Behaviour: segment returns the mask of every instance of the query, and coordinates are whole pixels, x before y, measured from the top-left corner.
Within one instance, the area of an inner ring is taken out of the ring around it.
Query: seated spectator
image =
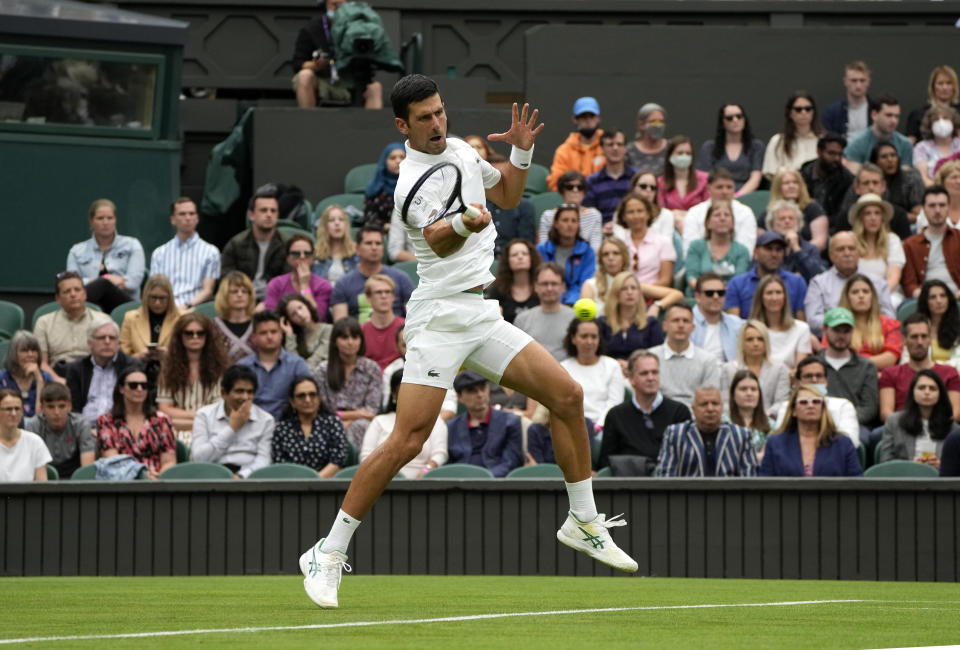
[[[735,275],[745,273],[750,265],[751,254],[745,246],[734,239],[734,217],[730,202],[717,200],[711,203],[704,220],[704,238],[694,240],[690,245],[685,262],[688,295],[693,295],[693,289],[701,274],[711,272],[717,274],[726,282]],[[691,210],[687,215],[688,219],[695,211]]]
[[[848,142],[843,136],[834,133],[826,133],[817,140],[817,158],[801,165],[800,172],[810,197],[820,205],[831,223],[841,214],[843,201],[854,180],[853,174],[842,165],[843,150]],[[827,226],[821,234],[824,248],[826,245]],[[819,240],[815,233],[811,233],[811,241],[816,244]]]
[[[729,382],[729,390],[722,393],[726,399],[728,416],[724,418],[733,424],[747,429],[750,435],[751,442],[759,459],[761,459],[767,436],[771,430],[771,420],[766,414],[763,406],[764,399],[758,378],[751,370],[744,368],[736,371]]]
[[[489,404],[489,389],[486,378],[471,370],[464,370],[455,378],[454,385],[459,400],[464,404],[466,411],[447,422],[449,462],[476,465],[485,467],[498,477],[503,477],[511,470],[523,464],[520,418],[512,413],[491,408]]]
[[[57,381],[63,382],[67,364],[89,354],[87,343],[87,329],[93,322],[101,324],[111,319],[108,315],[86,306],[86,292],[79,274],[67,271],[57,274],[55,286],[55,298],[61,309],[42,315],[37,321],[33,331],[40,345],[41,370],[48,373]]]
[[[705,141],[701,146],[697,159],[697,169],[708,173],[722,167],[732,173],[737,196],[748,194],[759,188],[762,177],[761,169],[764,157],[764,145],[762,141],[753,137],[748,117],[743,107],[738,104],[725,104],[719,108],[714,139]]]
[[[749,318],[763,323],[768,328],[770,343],[769,354],[771,361],[782,363],[791,369],[801,360],[812,353],[810,328],[806,323],[793,317],[786,286],[782,278],[775,275],[768,275],[761,280],[757,287],[753,300]]]
[[[438,417],[429,436],[416,456],[399,470],[404,477],[410,479],[417,479],[430,470],[446,463],[449,456],[448,449],[448,428],[444,420]],[[402,377],[402,370],[393,373],[390,378],[390,398],[384,413],[373,418],[363,437],[362,446],[359,452],[359,460],[361,464],[372,452],[386,441],[394,430],[396,419],[396,404]]]
[[[929,356],[931,333],[930,324],[922,314],[916,313],[905,318],[902,328],[908,357],[905,363],[891,366],[884,369],[880,376],[879,387],[880,419],[885,421],[895,412],[904,408],[911,383],[917,372],[924,369],[931,369],[939,375],[946,387],[948,397],[953,409],[953,419],[960,422],[960,375],[952,366],[935,363]]]
[[[830,309],[838,305],[845,284],[849,278],[858,273],[859,255],[856,237],[850,232],[843,231],[833,235],[830,240],[829,255],[832,266],[816,276],[809,283],[804,301],[804,317],[813,333],[819,335],[821,330],[824,314]],[[883,278],[867,273],[859,273],[870,280],[879,298],[880,311],[884,316],[893,317],[894,311],[891,303],[889,287]]]
[[[929,278],[943,281],[950,290],[950,296],[960,296],[960,232],[955,228],[948,226],[949,194],[942,186],[933,185],[924,192],[923,207],[926,225],[919,233],[908,238],[903,244],[906,260],[903,273],[903,288],[906,295],[915,298],[919,297],[923,283]]]
[[[84,283],[88,301],[98,305],[107,315],[116,307],[126,302],[139,299],[145,264],[142,245],[136,238],[117,234],[116,228],[116,205],[108,199],[98,199],[92,203],[89,209],[89,220],[93,236],[88,240],[74,245],[68,253],[66,266],[67,270],[77,273]]]
[[[28,331],[20,330],[15,333],[8,343],[2,369],[0,369],[0,389],[9,389],[17,391],[23,399],[23,415],[24,419],[33,417],[37,413],[38,397],[45,384],[54,381],[52,375],[40,369],[40,347],[38,339]]]
[[[719,367],[712,355],[693,345],[689,340],[693,328],[692,309],[684,303],[677,303],[667,308],[664,318],[665,342],[649,350],[660,359],[661,379],[661,389],[665,396],[688,405],[693,402],[694,393],[697,387],[705,385],[718,385],[720,377]]]
[[[708,174],[708,199],[690,208],[685,216],[682,227],[684,254],[687,254],[693,242],[705,236],[707,212],[714,202],[725,202],[729,204],[733,217],[733,230],[737,239],[748,251],[752,255],[757,240],[757,227],[756,218],[751,208],[735,200],[735,187],[732,175],[725,169],[720,166]]]
[[[930,75],[927,87],[928,100],[922,107],[912,110],[908,116],[904,133],[916,144],[922,137],[920,128],[923,117],[933,106],[948,107],[960,110],[960,86],[955,70],[949,65],[935,66]]]
[[[564,269],[565,290],[560,300],[565,304],[572,304],[578,300],[583,282],[592,277],[596,269],[596,257],[590,245],[579,237],[579,211],[575,205],[560,205],[547,240],[536,247],[544,262],[555,262]]]
[[[713,355],[718,362],[732,361],[737,358],[737,342],[738,334],[744,322],[741,318],[723,312],[722,308],[726,291],[723,279],[715,273],[705,273],[698,278],[694,291],[694,296],[697,303],[693,310],[694,329],[691,335],[691,343]]]
[[[654,172],[648,169],[641,169],[632,177],[629,193],[637,195],[648,200],[653,208],[653,221],[649,228],[669,241],[674,242],[676,248],[675,236],[681,242],[677,227],[682,227],[683,221],[678,224],[673,212],[661,206],[659,202],[657,176]],[[626,240],[626,230],[615,223],[614,228],[614,236],[622,240]],[[678,261],[682,255],[682,245],[678,252]]]
[[[656,177],[663,174],[668,144],[665,137],[666,129],[665,121],[667,114],[665,109],[658,104],[650,102],[643,105],[638,109],[637,120],[637,128],[635,139],[627,145],[626,158],[629,165],[637,169],[649,169]]]
[[[468,135],[463,137],[463,140],[472,147],[483,160],[492,163],[502,163],[507,161],[507,158],[497,153],[484,137],[477,135]]]
[[[558,191],[558,180],[563,173],[573,170],[579,171],[585,177],[600,169],[605,164],[600,139],[603,133],[598,127],[601,120],[599,103],[592,97],[580,97],[574,102],[572,120],[577,130],[570,133],[564,142],[555,150],[547,182],[550,191]]]
[[[772,136],[766,146],[762,170],[764,175],[770,178],[783,169],[799,170],[803,164],[817,157],[817,143],[823,131],[819,121],[815,100],[807,91],[799,90],[789,96],[785,105],[784,127],[783,131]]]
[[[576,318],[573,309],[559,301],[564,290],[563,268],[553,262],[545,262],[537,267],[535,273],[534,288],[539,300],[539,305],[525,310],[517,315],[513,324],[527,333],[539,343],[559,361],[567,357],[563,344],[563,334],[571,319]]]
[[[933,184],[936,164],[940,160],[960,152],[960,137],[956,136],[960,125],[960,114],[952,107],[942,107],[938,106],[928,109],[921,123],[921,134],[923,139],[917,142],[913,150],[914,166],[921,175],[925,185],[929,186]]]
[[[252,281],[257,302],[262,301],[265,297],[267,283],[272,279],[289,271],[286,255],[286,238],[277,228],[277,221],[279,217],[279,206],[276,196],[276,185],[269,184],[257,189],[249,201],[247,216],[250,222],[250,227],[232,237],[222,249],[221,260],[221,273],[225,276],[235,270],[243,272]]]
[[[601,146],[605,160],[605,165],[587,177],[587,191],[583,201],[584,206],[597,208],[601,214],[605,225],[612,221],[615,210],[630,188],[630,182],[637,170],[625,163],[626,145],[624,133],[618,129],[607,129],[601,136]],[[612,226],[605,228],[607,234],[612,234]]]
[[[768,329],[760,320],[747,320],[740,330],[737,342],[737,358],[723,364],[720,373],[720,388],[724,397],[728,394],[734,378],[738,373],[744,370],[750,371],[758,380],[763,398],[761,405],[763,412],[770,413],[789,396],[790,384],[790,369],[784,363],[771,358],[772,347]],[[728,401],[725,405],[730,408]]]
[[[177,307],[187,310],[213,298],[216,281],[220,276],[220,252],[217,247],[201,239],[196,231],[199,220],[196,203],[187,197],[180,197],[171,204],[171,223],[177,231],[174,238],[154,250],[150,262],[150,276],[165,275],[171,282]]]
[[[862,476],[862,471],[854,444],[847,436],[841,435],[824,404],[825,395],[816,387],[809,384],[800,384],[794,390],[787,404],[783,423],[778,430],[769,436],[759,472],[761,476]]]
[[[879,393],[876,364],[871,360],[863,357],[851,348],[851,340],[855,323],[854,316],[849,310],[842,307],[835,307],[825,314],[823,333],[826,345],[814,357],[821,360],[826,371],[826,377],[812,377],[814,384],[821,384],[825,381],[827,397],[841,397],[850,401],[856,408],[858,421],[868,428],[876,424],[879,411]]]
[[[553,447],[549,419],[544,422],[533,421],[526,431],[526,442],[524,450],[524,467],[543,463],[551,463],[556,464],[556,459]],[[590,418],[585,418],[586,430],[590,436],[596,430],[596,426]]]
[[[62,384],[52,382],[45,385],[39,395],[38,416],[27,422],[25,429],[38,435],[44,442],[52,458],[49,462],[57,471],[62,480],[69,478],[79,467],[92,464],[95,460],[96,442],[92,434],[90,424],[79,414],[71,412],[71,402],[69,390]]]
[[[231,271],[224,274],[216,294],[215,305],[217,316],[214,320],[220,345],[226,351],[229,363],[234,363],[254,352],[254,345],[251,339],[253,331],[252,320],[256,305],[254,288],[250,278],[240,271]]]
[[[580,217],[579,226],[579,232],[580,238],[587,242],[596,253],[603,237],[603,222],[601,213],[597,208],[584,206],[583,202],[586,195],[587,181],[583,174],[575,170],[570,170],[561,175],[558,181],[558,191],[562,198],[562,205],[574,205],[578,207]],[[542,243],[546,241],[552,228],[557,208],[552,208],[545,210],[541,214],[537,231],[537,243]]]
[[[340,419],[328,409],[321,400],[318,383],[311,375],[296,378],[291,384],[288,415],[277,422],[273,433],[271,458],[273,463],[293,463],[313,468],[323,478],[330,478],[346,465],[349,452],[347,440]]]
[[[879,141],[888,141],[895,146],[903,164],[909,166],[913,166],[913,143],[905,136],[896,130],[900,120],[901,110],[898,100],[890,95],[881,95],[872,102],[870,116],[872,124],[869,128],[865,129],[850,139],[844,151],[844,163],[851,172],[856,174],[862,165],[867,162],[870,153]]]
[[[166,414],[171,420],[179,438],[189,445],[191,431],[198,410],[219,400],[220,380],[228,365],[227,357],[216,336],[216,329],[212,320],[198,312],[191,312],[182,316],[176,321],[160,371],[157,396],[158,410]]]
[[[271,310],[265,310],[254,314],[252,326],[256,351],[241,360],[236,364],[252,368],[257,376],[257,390],[254,400],[255,404],[272,415],[275,420],[280,420],[286,407],[291,382],[297,377],[311,374],[303,358],[286,351],[283,347],[284,332],[281,327],[280,316]]]
[[[770,204],[766,213],[766,230],[781,235],[786,244],[783,265],[784,269],[801,276],[806,282],[822,271],[821,251],[812,243],[803,239],[800,233],[800,221],[802,217],[802,213],[798,205],[792,201],[780,200]],[[780,173],[784,175],[798,173],[792,170]]]
[[[838,431],[851,439],[856,447],[861,443],[861,434],[862,428],[858,421],[856,408],[852,402],[845,398],[827,395],[827,366],[821,358],[815,356],[811,356],[806,358],[798,364],[793,377],[795,384],[809,384],[814,386],[826,396],[826,407]],[[776,409],[774,428],[778,428],[782,424],[787,408],[787,403],[785,399]],[[864,439],[864,443],[870,444],[868,440]]]
[[[666,477],[748,477],[757,475],[758,462],[749,430],[742,427],[722,420],[723,406],[720,389],[708,384],[697,388],[693,397],[693,420],[669,426],[665,432],[657,463],[656,475]]]
[[[931,324],[931,338],[930,357],[936,363],[951,365],[955,368],[960,367],[960,310],[947,285],[941,280],[932,279],[924,282],[917,303],[917,312],[927,318]]]
[[[886,420],[881,440],[877,449],[877,463],[893,460],[906,460],[920,462],[940,469],[940,459],[943,443],[949,434],[960,429],[953,419],[953,412],[945,384],[938,374],[930,369],[920,369],[909,385],[904,409],[895,413]]]
[[[351,235],[350,220],[340,205],[331,205],[324,210],[316,224],[316,244],[311,272],[327,279],[330,283],[335,284],[341,277],[355,268],[359,260],[356,251],[356,247]]]
[[[117,375],[112,398],[112,405],[107,412],[99,416],[96,422],[97,440],[101,458],[108,458],[124,453],[146,466],[147,479],[156,480],[162,472],[176,464],[176,441],[171,421],[165,414],[157,412],[149,397],[147,375],[138,364],[134,363],[122,369]]]
[[[314,374],[318,380],[323,401],[331,411],[336,412],[343,422],[348,441],[357,449],[361,446],[363,436],[370,422],[379,410],[382,377],[379,366],[372,360],[365,357],[366,350],[362,330],[356,319],[346,318],[335,322],[331,336],[328,359],[322,362]]]
[[[838,304],[852,313],[855,321],[851,338],[851,348],[862,356],[871,360],[880,372],[888,366],[898,363],[903,349],[903,342],[898,321],[880,313],[877,293],[869,278],[860,274],[854,274],[845,284]]]
[[[865,62],[857,60],[846,64],[843,81],[845,88],[845,97],[841,100],[827,106],[823,114],[823,126],[828,130],[851,137],[870,126],[870,100],[868,94],[870,83],[870,70]]]
[[[945,188],[949,196],[948,214],[946,222],[948,226],[955,229],[960,228],[960,159],[943,163],[935,174],[935,184]],[[916,226],[917,232],[921,231],[927,224],[927,218],[922,210],[917,218]]]
[[[301,294],[288,294],[280,300],[277,311],[281,317],[281,326],[285,333],[284,346],[288,352],[298,355],[305,360],[311,372],[315,372],[320,363],[326,359],[329,351],[329,341],[333,326],[328,323],[322,322],[313,305]]]
[[[845,195],[839,211],[831,222],[831,230],[835,232],[852,229],[850,218],[851,210],[860,197],[870,194],[876,195],[888,200],[890,193],[886,181],[886,176],[882,169],[873,163],[865,162],[857,173],[852,186]],[[911,235],[911,217],[903,207],[890,203],[893,211],[890,223],[890,230],[899,236],[902,242]]]
[[[394,192],[399,175],[399,165],[406,158],[406,153],[403,143],[388,143],[381,152],[373,178],[366,185],[364,193],[364,223],[371,224],[383,230],[390,230],[394,204]]]
[[[649,313],[645,306],[645,299],[640,285],[632,273],[625,271],[615,276],[608,292],[604,310],[605,316],[599,318],[598,323],[600,337],[609,356],[619,361],[621,367],[625,367],[627,358],[637,349],[646,349],[661,344],[665,338],[656,314]],[[651,311],[660,307],[656,305]],[[678,299],[671,304],[677,304]]]
[[[542,262],[539,252],[531,243],[523,239],[513,239],[506,247],[506,255],[501,256],[494,282],[485,289],[485,298],[499,301],[504,320],[513,323],[517,315],[538,305],[539,299],[534,290],[534,273]]]
[[[708,173],[697,170],[694,165],[693,148],[691,139],[683,135],[676,135],[669,140],[665,154],[664,171],[658,179],[658,193],[661,205],[673,212],[678,219],[683,218],[691,207],[708,199],[707,189]]]
[[[604,420],[601,449],[597,464],[597,469],[611,466],[611,457],[624,456],[639,456],[648,476],[655,467],[664,432],[669,425],[691,420],[691,413],[686,405],[663,396],[660,390],[659,358],[647,350],[636,350],[631,354],[627,364],[626,375],[633,390],[633,396],[610,409]]]
[[[864,194],[851,209],[849,217],[853,233],[857,240],[859,257],[858,271],[867,272],[885,279],[891,295],[892,302],[895,307],[902,301],[903,297],[899,290],[905,257],[900,238],[888,229],[893,212],[892,206],[877,195]]]
[[[597,422],[602,422],[610,408],[622,402],[624,397],[624,373],[616,360],[604,354],[604,344],[597,321],[573,319],[567,329],[564,344],[569,357],[560,363],[580,385],[583,390],[583,405],[585,417]]]
[[[47,481],[47,464],[52,461],[52,457],[41,437],[36,434],[18,427],[23,415],[23,401],[19,392],[13,389],[0,389],[0,453],[0,483],[13,482]]]
[[[634,274],[640,283],[657,285],[668,288],[672,286],[674,265],[677,255],[671,240],[666,239],[650,228],[654,218],[654,208],[650,201],[638,195],[628,194],[621,202],[616,211],[616,223],[628,231],[625,239]]]
[[[329,304],[333,285],[326,279],[311,272],[313,252],[313,242],[307,235],[294,234],[286,242],[287,263],[291,271],[275,277],[267,284],[263,307],[274,311],[283,297],[292,293],[301,295],[310,302],[324,321],[327,319]]]
[[[391,277],[381,274],[376,274],[367,279],[365,286],[365,295],[372,308],[370,319],[361,326],[365,342],[366,357],[375,361],[382,370],[400,356],[395,344],[396,331],[404,325],[404,319],[393,314],[392,305],[394,300],[395,286]]]
[[[371,276],[378,273],[390,276],[394,281],[396,290],[393,306],[394,313],[399,316],[405,316],[405,306],[413,290],[412,284],[407,274],[400,270],[382,264],[383,252],[383,233],[377,228],[370,226],[364,226],[360,233],[360,240],[357,248],[358,262],[356,268],[342,276],[335,284],[331,298],[331,311],[333,324],[348,315],[364,323],[369,318],[370,306],[366,300],[364,287],[367,279]]]
[[[581,289],[581,298],[588,298],[594,300],[597,305],[597,316],[602,316],[604,312],[604,304],[610,287],[616,275],[629,269],[629,262],[630,256],[624,241],[616,237],[609,237],[604,239],[598,252],[598,263],[594,277],[585,281]]]
[[[782,266],[787,244],[783,237],[777,232],[767,231],[758,238],[756,247],[753,252],[754,262],[746,272],[735,276],[728,282],[724,308],[728,313],[742,317],[750,314],[757,288],[762,279],[772,276],[780,278],[786,288],[789,304],[794,317],[801,320],[805,319],[804,304],[807,287],[806,283],[800,275],[784,270]]]
[[[193,428],[193,437],[191,449],[191,460],[195,461],[217,463],[225,466],[239,478],[247,478],[254,470],[271,465],[271,450],[276,421],[269,413],[254,404],[254,396],[258,388],[257,374],[248,366],[233,365],[224,372],[221,382],[221,400],[198,409]]]
[[[122,370],[137,361],[119,350],[119,332],[116,325],[111,319],[106,322],[95,322],[88,327],[88,356],[72,362],[66,368],[66,384],[71,394],[73,411],[82,414],[92,426],[96,423],[98,418],[112,409],[114,390],[118,375]]]
[[[948,435],[941,448],[941,456],[940,477],[955,477],[960,476],[960,432],[956,431]]]
[[[915,221],[922,207],[923,193],[925,186],[924,179],[916,169],[901,165],[899,155],[895,147],[888,142],[879,142],[870,154],[870,162],[881,170],[886,186],[885,197],[895,208],[899,208],[907,213],[907,218],[911,223]]]
[[[155,387],[160,368],[160,364],[166,353],[174,326],[181,313],[176,305],[172,286],[165,276],[159,275],[148,278],[144,288],[143,296],[144,300],[139,308],[130,310],[125,313],[120,332],[120,347],[124,354],[136,359],[143,364],[152,388]]]
[[[811,197],[801,171],[784,169],[777,173],[771,181],[770,198],[767,210],[758,220],[761,227],[771,229],[769,215],[772,206],[781,201],[788,201],[794,203],[800,211],[797,221],[797,229],[802,240],[811,243],[820,251],[825,250],[828,242],[829,220],[824,209],[819,202]]]

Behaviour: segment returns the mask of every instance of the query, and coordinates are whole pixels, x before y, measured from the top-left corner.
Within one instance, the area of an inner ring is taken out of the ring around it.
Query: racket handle
[[[472,206],[466,206],[464,212],[464,216],[465,216],[471,219],[476,219],[481,216],[481,211]]]

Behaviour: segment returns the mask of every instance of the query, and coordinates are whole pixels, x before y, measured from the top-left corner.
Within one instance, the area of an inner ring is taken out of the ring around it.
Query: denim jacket
[[[85,284],[95,280],[100,274],[100,265],[102,260],[107,272],[123,277],[126,283],[126,293],[134,300],[139,299],[141,285],[145,270],[145,257],[141,243],[136,238],[117,234],[111,246],[103,254],[94,237],[72,246],[68,254],[66,267],[68,271],[75,271],[82,277]]]
[[[726,361],[736,361],[739,332],[745,321],[736,316],[723,312],[721,316],[720,327],[720,339]],[[705,342],[707,321],[697,305],[693,307],[693,315],[694,329],[690,336],[691,344],[702,348]]]
[[[329,257],[325,260],[315,260],[311,266],[311,272],[324,278],[326,278],[333,261],[333,257]],[[355,253],[352,257],[343,258],[342,262],[345,274],[355,269],[358,263],[358,257]]]

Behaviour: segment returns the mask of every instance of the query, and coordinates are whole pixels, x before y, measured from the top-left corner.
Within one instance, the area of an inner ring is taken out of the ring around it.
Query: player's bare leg
[[[589,442],[584,419],[582,389],[563,367],[536,341],[530,343],[514,357],[503,374],[501,383],[543,404],[551,413],[551,435],[556,459],[563,472],[571,504],[570,513],[557,535],[560,542],[615,568],[634,573],[638,567],[636,562],[616,546],[609,534],[608,527],[626,525],[625,521],[615,517],[607,521],[605,515],[597,513],[592,490]]]

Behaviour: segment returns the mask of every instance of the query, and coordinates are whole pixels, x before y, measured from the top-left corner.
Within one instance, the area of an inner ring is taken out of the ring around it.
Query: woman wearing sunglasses
[[[287,294],[294,293],[301,295],[314,306],[323,321],[327,320],[328,307],[333,286],[327,279],[311,272],[314,244],[307,235],[294,234],[286,242],[286,260],[291,269],[290,272],[273,278],[267,285],[263,306],[267,309],[275,310],[281,298]]]
[[[764,175],[772,179],[774,175],[783,169],[799,170],[803,163],[817,158],[817,141],[824,131],[819,121],[816,105],[812,95],[805,91],[796,91],[788,99],[785,106],[785,119],[783,131],[772,136],[766,147],[762,170]]]
[[[761,169],[764,157],[764,145],[762,141],[753,137],[748,117],[740,104],[727,104],[720,107],[718,112],[715,138],[704,142],[697,157],[698,169],[708,173],[721,166],[730,171],[734,178],[737,197],[757,190],[762,180]]]
[[[348,443],[341,420],[327,408],[321,397],[319,385],[316,379],[310,376],[303,376],[293,379],[290,390],[288,416],[278,422],[272,438],[272,463],[294,463],[310,467],[317,471],[321,478],[330,478],[346,464],[348,456]]]
[[[862,471],[854,444],[848,437],[838,432],[833,420],[825,407],[825,395],[813,384],[800,384],[794,390],[789,399],[781,427],[768,437],[759,473],[762,476],[862,476]]]
[[[582,206],[587,186],[585,176],[577,170],[570,170],[561,175],[558,181],[558,190],[561,195],[563,204],[577,206],[580,217],[580,237],[589,244],[594,252],[598,251],[602,238],[602,215],[596,208]],[[548,239],[557,209],[552,208],[544,211],[540,218],[537,235],[537,243],[543,243]]]
[[[118,373],[113,394],[112,410],[97,419],[97,441],[101,457],[108,458],[121,454],[129,455],[146,466],[148,480],[157,479],[162,472],[176,464],[176,441],[171,421],[165,413],[158,413],[149,398],[147,377],[141,365],[135,364],[126,367]]]

